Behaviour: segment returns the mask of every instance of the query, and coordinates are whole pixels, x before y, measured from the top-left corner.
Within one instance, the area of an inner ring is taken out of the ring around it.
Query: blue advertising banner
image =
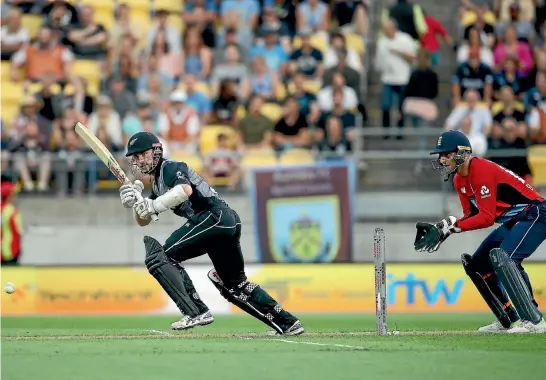
[[[257,254],[263,263],[311,263],[350,262],[352,255],[352,200],[354,192],[354,181],[353,164],[344,162],[324,163],[311,166],[285,167],[274,167],[258,169],[253,172],[253,189],[252,193],[255,218],[257,225]]]

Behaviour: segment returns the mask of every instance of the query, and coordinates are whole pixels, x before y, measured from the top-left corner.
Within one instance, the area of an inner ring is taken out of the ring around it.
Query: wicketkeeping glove
[[[453,216],[450,216],[437,223],[419,222],[416,225],[417,231],[414,246],[415,250],[421,252],[425,251],[431,253],[437,251],[442,243],[453,233],[460,232],[460,230],[455,227],[454,224],[457,219]]]

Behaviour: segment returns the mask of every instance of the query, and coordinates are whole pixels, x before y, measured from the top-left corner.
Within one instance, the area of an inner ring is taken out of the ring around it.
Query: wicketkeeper
[[[464,215],[460,218],[451,216],[437,223],[417,223],[417,235],[414,245],[416,250],[421,251],[435,252],[446,239],[453,234],[476,230],[489,227],[497,223],[501,224],[488,235],[473,255],[463,254],[462,261],[464,269],[494,314],[498,318],[492,324],[478,328],[479,332],[538,333],[546,333],[546,323],[534,298],[530,280],[522,265],[523,260],[531,256],[546,238],[546,203],[543,197],[521,178],[511,171],[490,161],[472,156],[472,149],[469,141],[465,135],[457,131],[449,131],[442,134],[438,140],[436,148],[431,154],[438,154],[438,159],[433,161],[433,167],[443,173],[446,181],[454,174],[453,182],[461,203]]]
[[[207,253],[215,267],[208,274],[209,279],[227,300],[274,329],[277,334],[298,335],[305,331],[296,317],[287,311],[257,284],[249,282],[245,273],[243,257],[240,244],[241,222],[237,213],[192,169],[185,163],[163,158],[163,146],[155,135],[147,132],[140,132],[129,138],[126,155],[135,174],[140,177],[147,175],[152,177],[152,192],[150,196],[142,199],[141,193],[144,187],[141,181],[137,180],[132,184],[121,186],[120,191],[121,202],[125,208],[132,208],[137,223],[141,226],[149,225],[152,214],[160,214],[169,210],[188,220],[171,234],[163,246],[152,237],[144,236],[146,254],[145,264],[149,271],[179,308],[183,317],[171,325],[172,329],[181,330],[212,323],[214,319],[208,307],[200,298],[188,274],[180,263]]]

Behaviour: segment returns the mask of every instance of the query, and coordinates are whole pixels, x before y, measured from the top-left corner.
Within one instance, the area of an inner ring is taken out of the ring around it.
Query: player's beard
[[[129,157],[129,164],[132,172],[136,178],[141,179],[152,174],[154,167],[152,157],[148,160],[141,162],[137,161],[135,157]]]

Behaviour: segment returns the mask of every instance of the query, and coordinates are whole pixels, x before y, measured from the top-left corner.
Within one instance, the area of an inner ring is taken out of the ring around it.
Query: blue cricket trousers
[[[546,238],[546,202],[531,205],[525,210],[500,226],[489,234],[474,253],[473,258],[480,274],[485,275],[493,272],[489,254],[493,248],[501,248],[512,258],[520,270],[523,277],[529,288],[532,294],[532,287],[528,276],[521,264],[523,260],[531,256]]]

